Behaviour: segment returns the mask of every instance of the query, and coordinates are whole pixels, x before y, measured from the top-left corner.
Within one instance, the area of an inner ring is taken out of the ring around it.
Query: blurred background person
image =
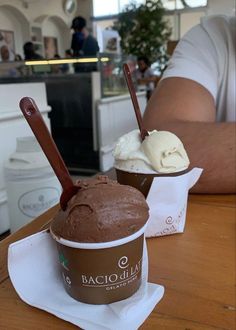
[[[0,49],[1,61],[5,62],[10,60],[10,53],[8,47],[6,45],[2,45]]]
[[[77,16],[79,17],[74,18],[72,22],[71,28],[74,31],[72,36],[71,45],[72,53],[74,57],[78,57],[82,55],[83,55],[83,53],[82,49],[85,37],[84,33],[82,33],[82,30],[85,29],[86,25],[86,21],[83,17]]]
[[[52,64],[51,67],[52,73],[57,74],[62,72],[61,69],[62,65],[60,64]],[[56,53],[53,57],[53,59],[61,59],[60,55]]]
[[[15,61],[22,61],[22,56],[19,54],[15,54],[14,62]]]
[[[73,51],[73,55],[74,57],[79,56],[96,56],[99,50],[98,42],[97,41],[89,32],[86,27],[87,23],[85,18],[78,16],[73,19],[71,28],[75,31],[74,32],[72,36],[71,48]]]
[[[73,58],[73,54],[71,50],[72,49],[68,49],[66,50],[65,51],[65,58]]]
[[[146,97],[148,101],[152,93],[155,88],[157,80],[157,76],[154,73],[150,66],[150,62],[148,58],[144,56],[140,56],[137,60],[138,68],[134,70],[133,75],[133,77],[137,86],[137,90],[140,91],[146,90]]]
[[[7,45],[4,45],[0,47],[0,51],[1,61],[4,62],[4,66],[1,70],[1,74],[4,75],[12,77],[15,77],[20,75],[20,71],[17,66],[15,67],[13,63],[10,60],[10,53],[9,49]],[[9,62],[9,64],[6,63]]]
[[[74,73],[74,69],[72,64],[68,63],[65,63],[61,65],[61,72],[64,73],[70,73],[70,74]],[[69,49],[65,50],[65,59],[68,59],[73,58],[73,54],[71,50],[72,49]]]
[[[24,56],[25,56],[25,60],[37,60],[42,59],[42,56],[38,54],[35,50],[35,46],[32,42],[28,41],[30,42],[26,42],[23,46]]]
[[[73,56],[76,57],[82,56],[95,57],[99,51],[99,48],[97,40],[90,34],[86,27],[87,22],[85,18],[78,16],[73,19],[71,27],[74,31],[73,35],[72,36],[71,48],[73,52]],[[85,72],[96,71],[97,69],[97,65],[93,63],[84,64],[76,63],[75,66],[75,72]]]

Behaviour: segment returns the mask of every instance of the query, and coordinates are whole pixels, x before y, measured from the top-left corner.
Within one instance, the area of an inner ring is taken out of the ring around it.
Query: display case
[[[113,162],[112,149],[113,149],[118,137],[137,127],[137,124],[132,104],[123,73],[123,63],[125,62],[129,64],[132,71],[135,67],[135,61],[131,58],[126,58],[116,55],[103,53],[98,56],[96,63],[96,72],[83,72],[71,74],[60,71],[60,63],[53,64],[49,59],[42,65],[25,65],[25,62],[15,62],[4,64],[0,64],[0,83],[7,83],[44,82],[46,87],[47,95],[47,100],[52,109],[50,113],[51,127],[52,135],[67,166],[71,172],[93,174],[99,171],[107,171],[113,166]],[[142,113],[146,104],[145,92],[137,94]],[[52,70],[54,65],[59,66],[59,71]],[[1,69],[5,67],[5,76],[1,75]],[[28,95],[31,96],[30,89]]]
[[[102,96],[103,98],[122,95],[127,93],[127,86],[124,78],[123,69],[123,63],[128,62],[131,69],[135,67],[135,63],[134,59],[116,54],[110,54],[102,53],[99,58],[104,58],[108,61],[99,61],[99,70],[101,73],[101,84]]]
[[[136,66],[136,59],[132,57],[123,56],[119,54],[99,53],[97,58],[92,57],[80,58],[78,59],[81,60],[80,66],[85,68],[85,70],[81,70],[81,72],[73,73],[73,67],[77,64],[69,63],[63,63],[63,60],[69,60],[67,59],[60,59],[61,63],[54,63],[53,60],[47,60],[39,65],[33,64],[31,66],[29,60],[26,66],[24,61],[20,62],[10,62],[0,63],[0,78],[16,78],[20,77],[24,78],[28,77],[30,78],[45,77],[55,75],[55,79],[67,75],[74,74],[78,75],[87,72],[95,71],[100,72],[101,80],[101,97],[103,98],[127,94],[127,87],[123,73],[123,63],[128,63],[132,73]],[[42,32],[40,26],[34,26],[31,27],[31,33],[32,40],[37,47],[38,45],[41,55],[44,51],[42,36]],[[91,66],[92,70],[90,70],[89,65],[86,61],[90,60],[93,61]]]

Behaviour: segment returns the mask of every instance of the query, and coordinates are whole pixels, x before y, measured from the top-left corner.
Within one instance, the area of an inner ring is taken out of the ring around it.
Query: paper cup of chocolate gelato
[[[69,295],[81,302],[92,304],[108,304],[128,298],[136,292],[141,284],[142,262],[144,233],[149,215],[147,204],[142,194],[131,186],[122,185],[103,176],[79,182],[80,189],[76,195],[70,200],[66,212],[60,211],[53,220],[50,229],[52,237],[56,240],[57,244],[60,265],[64,286]]]
[[[176,176],[184,174],[188,171],[189,161],[187,154],[181,141],[175,134],[165,131],[155,131],[149,132],[149,136],[145,137],[144,141],[141,141],[139,129],[126,134],[119,139],[113,153],[115,160],[114,166],[117,174],[117,180],[120,184],[124,184],[132,186],[142,192],[145,197],[147,197],[149,191],[154,177],[167,176]]]

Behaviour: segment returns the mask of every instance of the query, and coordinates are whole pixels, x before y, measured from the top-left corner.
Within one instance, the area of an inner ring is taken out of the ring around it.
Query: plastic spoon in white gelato
[[[123,69],[126,81],[129,91],[133,105],[140,132],[140,134],[142,141],[146,138],[145,137],[149,135],[148,131],[143,127],[143,122],[141,113],[138,102],[136,94],[132,80],[131,75],[131,73],[128,64],[125,63],[123,66]]]

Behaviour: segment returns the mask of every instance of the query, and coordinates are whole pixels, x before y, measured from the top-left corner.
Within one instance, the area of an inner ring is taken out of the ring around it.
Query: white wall
[[[18,25],[19,25],[17,21],[14,25],[14,21],[9,18],[5,13],[5,11],[4,9],[1,13],[0,11],[0,29],[2,30],[11,31],[19,31],[19,29],[17,29]],[[15,35],[15,46],[17,42],[18,41],[22,41],[22,36],[17,36],[18,33],[16,32]],[[11,51],[10,54],[10,60],[14,60],[14,55]],[[18,49],[22,47],[18,45],[18,46],[16,47],[18,51]],[[1,47],[1,43],[0,41],[0,45]]]
[[[230,15],[234,15],[235,13],[235,0],[208,0],[207,16],[208,15],[216,15],[221,14]]]
[[[181,37],[190,29],[195,25],[196,25],[201,22],[200,21],[201,17],[205,16],[207,12],[203,11],[195,12],[187,12],[181,15],[180,26],[180,30],[181,32],[180,37]]]
[[[92,25],[89,19],[92,14],[92,0],[78,0],[77,11],[70,15],[64,12],[62,0],[26,0],[22,1],[18,0],[0,0],[0,29],[5,30],[14,31],[15,43],[15,52],[21,54],[23,57],[23,45],[25,42],[30,40],[30,26],[36,22],[42,29],[43,36],[49,36],[57,38],[58,44],[58,51],[61,56],[64,56],[65,49],[70,48],[71,40],[71,35],[70,28],[72,19],[77,15],[82,15],[88,20],[88,27],[92,29]]]
[[[190,12],[189,10],[184,12],[182,11],[175,14],[177,15],[170,15],[166,16],[172,29],[172,34],[170,40],[177,40],[183,36],[187,31],[200,22],[201,17],[205,16],[222,14],[227,15],[235,15],[235,0],[208,0],[208,4],[207,7]]]
[[[47,114],[51,108],[47,105],[46,91],[46,87],[44,83],[24,83],[20,84],[0,84],[0,190],[4,188],[5,185],[3,175],[3,165],[4,161],[8,158],[9,154],[15,151],[16,143],[16,137],[32,136],[33,134],[28,124],[21,113],[19,106],[19,102],[22,97],[28,95],[34,99],[41,112],[45,113],[44,114],[47,125],[50,126],[49,121]],[[5,140],[8,143],[4,143]]]
[[[29,38],[29,23],[27,19],[22,12],[15,8],[7,6],[1,6],[0,4],[0,28],[1,30],[5,30],[14,31],[15,52],[18,53],[22,54],[22,50],[23,40],[28,40]],[[10,58],[11,60],[15,57],[12,54]]]
[[[66,49],[70,48],[71,42],[71,35],[70,31],[66,25],[59,24],[52,18],[47,18],[44,23],[43,21],[42,28],[42,32],[43,36],[52,37],[56,38],[57,40],[58,48],[58,52],[61,57],[64,57],[65,53],[64,55]]]
[[[188,12],[181,14],[180,27],[180,37],[182,37],[187,31],[200,22],[201,17],[205,16],[214,15],[224,14],[225,15],[231,15],[235,14],[235,0],[208,0],[208,4],[207,8],[200,11],[190,12]]]
[[[50,124],[48,114],[51,108],[47,105],[46,92],[46,88],[44,83],[25,83],[23,84],[0,84],[0,234],[9,229],[9,222],[6,205],[7,205],[6,182],[4,176],[4,163],[16,149],[16,141],[17,137],[33,136],[33,134],[29,126],[20,111],[19,106],[19,101],[23,96],[30,95],[36,102],[48,127],[50,128]]]
[[[88,20],[88,26],[92,31],[92,22],[90,21],[93,11],[93,0],[77,0],[78,3],[76,12],[71,15],[66,14],[63,9],[63,0],[26,0],[22,1],[18,0],[0,0],[0,29],[6,29],[13,30],[15,34],[15,52],[23,55],[22,47],[24,42],[28,41],[30,37],[29,26],[34,22],[38,22],[42,25],[43,36],[49,36],[56,37],[58,41],[58,51],[62,57],[64,54],[64,50],[70,47],[71,38],[70,31],[71,20],[77,15],[82,15]],[[223,14],[231,14],[235,13],[235,0],[208,0],[208,6],[205,11],[198,13],[198,12],[187,14],[181,19],[181,36],[190,28],[199,22],[200,16],[206,15]],[[176,35],[171,38],[176,39]]]

